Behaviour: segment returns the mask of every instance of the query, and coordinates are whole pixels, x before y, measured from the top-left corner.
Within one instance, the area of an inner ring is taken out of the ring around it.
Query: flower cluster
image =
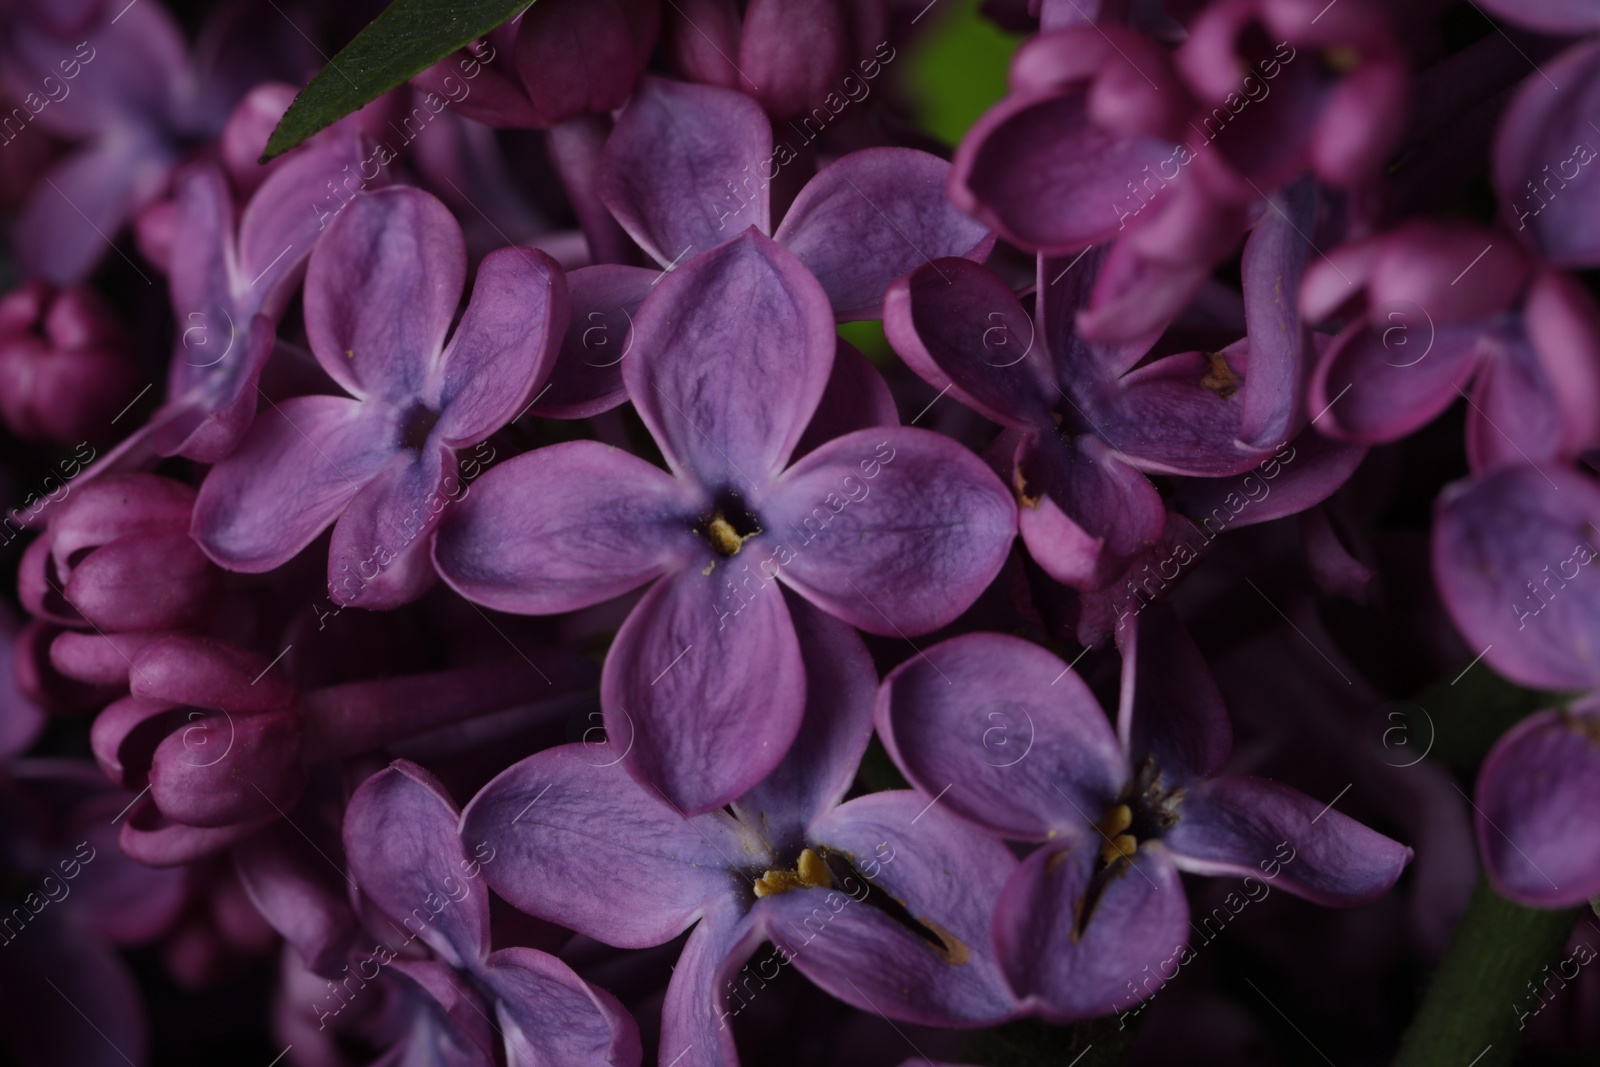
[[[1384,1060],[1410,1015],[1379,998],[1468,953],[1482,898],[1552,913],[1557,937],[1593,955],[1570,909],[1600,893],[1600,523],[1600,151],[1600,10],[1580,0],[1385,5],[1378,0],[989,0],[678,0],[542,0],[458,50],[467,16],[442,3],[436,62],[268,159],[266,146],[303,119],[346,58],[414,12],[237,1],[184,23],[159,0],[0,1],[0,407],[4,535],[19,609],[0,609],[0,1059],[27,1067],[198,1062],[503,1065],[1036,1062],[1213,1059],[1221,1063]],[[1492,1040],[1564,1053],[1592,1044],[1600,987],[1583,971],[1551,989],[1508,964]],[[954,145],[930,134],[936,47],[1009,40],[1008,80]],[[1404,1041],[1427,1043],[1431,1002]]]

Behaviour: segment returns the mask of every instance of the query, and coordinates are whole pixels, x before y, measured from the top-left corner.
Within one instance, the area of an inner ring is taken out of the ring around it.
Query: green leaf
[[[261,163],[288,151],[322,129],[353,112],[530,7],[529,0],[454,0],[448,4],[435,0],[396,0],[328,63],[298,95],[268,141]]]
[[[1473,774],[1493,743],[1520,720],[1540,710],[1565,707],[1575,695],[1524,689],[1500,676],[1480,662],[1450,678],[1441,678],[1410,702],[1398,703],[1405,720],[1396,719],[1395,737],[1404,733],[1418,750],[1430,746],[1432,758],[1462,773]]]
[[[948,144],[957,144],[976,120],[1007,93],[1007,72],[1013,54],[1024,37],[1003,31],[979,12],[979,0],[961,0],[953,6],[947,1],[924,10],[931,27],[918,26],[927,32],[915,44],[905,70],[901,72],[903,84],[914,103],[914,119],[919,127]]]

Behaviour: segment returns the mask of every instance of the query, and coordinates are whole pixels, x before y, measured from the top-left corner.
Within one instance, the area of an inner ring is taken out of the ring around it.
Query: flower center
[[[758,898],[782,894],[797,888],[832,888],[833,880],[827,864],[819,854],[810,848],[805,848],[800,853],[794,870],[770,869],[754,882],[754,892]]]
[[[746,540],[762,532],[762,528],[756,517],[741,503],[737,494],[726,492],[720,495],[713,510],[696,525],[696,532],[705,538],[717,555],[723,558],[730,558],[737,554]]]
[[[1110,808],[1106,815],[1097,825],[1102,837],[1100,852],[1101,862],[1108,866],[1120,859],[1133,857],[1137,853],[1138,841],[1133,834],[1125,832],[1133,825],[1133,811],[1127,803],[1118,803]]]
[[[406,413],[401,422],[401,434],[403,445],[407,449],[420,450],[426,442],[431,432],[441,418],[441,413],[433,411],[422,404],[416,404]]]
[[[1215,393],[1225,399],[1237,392],[1244,383],[1244,379],[1234,372],[1221,352],[1205,352],[1204,356],[1209,368],[1200,381],[1201,386]]]

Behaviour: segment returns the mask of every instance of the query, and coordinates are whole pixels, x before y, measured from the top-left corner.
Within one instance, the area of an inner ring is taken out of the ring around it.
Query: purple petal
[[[1313,184],[1304,178],[1268,201],[1268,209],[1245,243],[1241,268],[1248,332],[1249,374],[1243,390],[1242,422],[1239,435],[1244,442],[1261,447],[1275,447],[1298,428],[1303,409],[1304,384],[1314,352],[1310,331],[1298,310],[1298,292],[1312,246],[1304,235],[1314,229],[1317,202]]]
[[[1045,340],[1052,366],[1051,387],[1076,393],[1093,391],[1094,386],[1112,383],[1132,369],[1156,342],[1164,326],[1129,341],[1105,342],[1090,339],[1077,332],[1078,315],[1088,308],[1097,280],[1110,255],[1110,243],[1072,256],[1037,256],[1037,326]]]
[[[1151,483],[1097,437],[1084,434],[1068,444],[1056,438],[1030,437],[1019,445],[1014,485],[1020,503],[1019,532],[1031,555],[1052,578],[1075,588],[1097,590],[1116,578],[1132,557],[1157,542],[1165,526],[1165,511],[1159,494]]]
[[[875,721],[889,753],[911,783],[954,812],[1005,837],[1020,840],[1042,840],[1063,833],[1071,834],[1099,820],[1128,777],[1127,761],[1106,716],[1080,677],[1051,653],[1019,638],[997,634],[971,634],[939,643],[902,664],[887,676],[878,696]]]
[[[402,451],[364,487],[339,517],[329,543],[328,596],[337,603],[383,610],[408,603],[424,593],[435,575],[430,552],[431,536],[444,510],[466,490],[456,475],[457,459],[449,449],[427,447],[419,454]]]
[[[770,126],[759,105],[742,93],[648,77],[642,79],[604,148],[599,177],[599,195],[629,234],[663,266],[682,262],[753,226],[761,233],[770,232],[768,178],[761,172],[775,163]]]
[[[1327,906],[1351,906],[1375,900],[1391,887],[1413,855],[1411,849],[1368,828],[1318,800],[1278,783],[1250,776],[1229,775],[1189,786],[1181,801],[1178,823],[1162,838],[1181,870],[1213,875],[1265,875],[1276,868],[1276,884],[1294,894]]]
[[[1045,846],[1032,853],[1014,873],[997,902],[994,924],[994,942],[1012,989],[1054,1023],[1062,1024],[1124,1010],[1148,994],[1148,988],[1137,983],[1183,954],[1189,931],[1189,911],[1178,872],[1160,844],[1142,846],[1132,861],[1111,876],[1090,910],[1084,898],[1097,863],[1099,842],[1089,841],[1068,847]]]
[[[571,271],[566,277],[570,290],[571,313],[549,381],[548,391],[541,394],[532,410],[540,416],[558,418],[581,418],[607,411],[628,399],[620,364],[633,349],[633,317],[662,272],[618,264],[600,264]]]
[[[454,803],[440,782],[420,766],[401,760],[366,779],[351,797],[345,813],[343,839],[350,869],[365,898],[383,912],[388,921],[377,926],[386,942],[391,935],[407,942],[418,937],[454,967],[476,968],[489,952],[489,895],[471,871],[480,870],[457,831],[460,818]]]
[[[1381,328],[1358,322],[1346,328],[1322,354],[1312,376],[1308,403],[1322,432],[1358,443],[1378,443],[1402,437],[1428,423],[1462,394],[1462,389],[1482,359],[1497,345],[1497,329],[1485,323],[1435,326],[1424,309],[1404,307],[1388,313],[1392,324]]]
[[[18,261],[28,275],[65,285],[83,282],[108,250],[107,243],[125,227],[139,207],[158,195],[173,163],[163,146],[146,135],[102,141],[72,154],[50,168],[35,185],[22,210],[15,237]]]
[[[956,154],[951,186],[954,203],[1026,249],[1069,254],[1109,239],[1127,224],[1123,220],[1144,202],[1129,192],[1129,179],[1172,160],[1175,146],[1156,137],[1113,134],[1092,122],[1085,93],[1011,96],[993,108],[968,132]]]
[[[247,295],[239,296],[240,308],[254,308],[277,320],[291,296],[311,251],[328,226],[326,201],[340,202],[337,195],[323,192],[332,181],[347,189],[352,172],[359,173],[363,166],[364,141],[351,132],[326,134],[283,158],[245,204],[239,220],[238,255],[236,287],[244,285]],[[370,187],[374,182],[365,179],[359,188]]]
[[[1585,690],[1600,685],[1600,603],[1593,590],[1597,580],[1592,565],[1600,551],[1600,488],[1578,472],[1560,468],[1514,467],[1447,489],[1437,502],[1432,563],[1441,598],[1464,639],[1497,671],[1521,685],[1553,690]]]
[[[210,638],[173,634],[143,647],[134,657],[130,667],[129,687],[133,695],[167,700],[181,704],[246,713],[285,708],[294,701],[295,689],[269,670],[270,665],[266,658]]]
[[[817,275],[840,321],[881,317],[885,291],[893,280],[912,270],[943,257],[964,257],[981,262],[992,243],[985,227],[953,209],[944,193],[951,165],[928,153],[908,148],[871,148],[849,153],[820,171],[800,192],[773,236]]]
[[[497,610],[529,614],[550,614],[582,608],[622,594],[705,551],[691,527],[702,503],[691,489],[629,453],[596,442],[582,441],[558,444],[517,457],[487,471],[442,525],[434,550],[440,575],[463,596]]]
[[[1095,400],[1089,418],[1098,433],[1130,464],[1153,473],[1223,476],[1243,471],[1260,461],[1261,452],[1240,441],[1247,401],[1235,379],[1248,377],[1254,360],[1246,361],[1241,345],[1219,353],[1191,352],[1168,356],[1143,365]]]
[[[309,969],[330,976],[339,974],[339,966],[360,929],[349,903],[342,878],[328,885],[326,861],[292,828],[281,822],[237,845],[233,853],[236,871],[250,899],[263,918],[298,951]]]
[[[955,399],[1005,427],[1030,428],[1046,424],[1058,395],[1049,354],[1022,305],[999,277],[983,267],[965,260],[945,259],[919,268],[894,282],[884,300],[884,328],[889,341],[911,369],[936,387],[950,387]]]
[[[239,449],[209,472],[196,501],[191,533],[208,555],[222,567],[260,573],[281,566],[312,541],[397,454],[379,413],[368,413],[360,402],[338,396],[297,397],[276,405],[257,420]]]
[[[967,609],[998,572],[1009,551],[1015,530],[1015,508],[1003,485],[975,455],[943,436],[907,426],[859,431],[834,440],[800,460],[779,482],[767,514],[774,536],[788,540],[792,559],[779,574],[809,599],[853,625],[880,634],[919,634],[946,624]]]
[[[1549,261],[1561,266],[1589,266],[1600,262],[1600,246],[1596,240],[1592,208],[1596,183],[1595,153],[1588,119],[1600,106],[1600,42],[1590,41],[1572,48],[1544,65],[1546,76],[1525,81],[1501,117],[1491,167],[1506,226]]]
[[[469,305],[423,392],[429,407],[442,413],[433,432],[435,439],[454,448],[475,444],[519,415],[535,387],[547,377],[569,314],[564,276],[555,261],[540,251],[524,248],[504,248],[490,253],[479,265]]]
[[[734,804],[777,848],[802,847],[804,828],[815,817],[838,804],[852,785],[871,736],[877,676],[865,644],[853,629],[797,598],[789,606],[806,672],[806,704],[803,722],[784,759],[770,774]]]
[[[1154,605],[1140,612],[1135,626],[1118,629],[1118,644],[1123,660],[1118,732],[1129,761],[1136,769],[1145,758],[1151,759],[1167,787],[1182,787],[1216,772],[1231,751],[1231,725],[1222,696],[1195,642],[1169,607]]]
[[[1211,539],[1226,528],[1247,526],[1306,511],[1326,499],[1349,479],[1368,453],[1366,448],[1337,441],[1320,434],[1315,426],[1309,426],[1250,471],[1232,478],[1195,478],[1182,483],[1170,502],[1183,514],[1194,517]]]
[[[780,589],[771,581],[761,582],[748,603],[723,588],[733,584],[714,568],[709,575],[694,567],[664,577],[646,593],[619,630],[603,669],[601,695],[608,737],[632,738],[632,756],[626,767],[647,789],[688,815],[713,810],[745,794],[777,765],[796,736],[804,712],[805,674],[791,617]]]
[[[498,950],[488,958],[482,979],[497,995],[496,1012],[501,1021],[509,1057],[515,1062],[564,1067],[582,1067],[602,1063],[624,1067],[637,1067],[642,1057],[637,1024],[612,995],[583,981],[569,966],[551,955],[530,948],[515,947]]]
[[[784,465],[813,413],[827,384],[836,345],[835,327],[825,294],[802,266],[768,238],[749,232],[670,273],[639,309],[634,328],[635,357],[621,364],[628,392],[675,473],[694,476],[710,490],[741,484],[747,492],[756,492]]]
[[[424,384],[433,374],[462,291],[466,268],[466,250],[460,229],[449,209],[429,194],[403,186],[359,196],[345,204],[310,257],[305,284],[305,323],[310,345],[323,368],[342,387],[358,398],[375,397],[397,405],[422,395]]]
[[[413,1010],[418,1014],[413,1034],[403,1039],[402,1048],[429,1063],[437,1062],[440,1067],[491,1067],[496,1061],[493,1051],[495,1040],[484,1004],[477,991],[467,986],[455,969],[446,964],[430,959],[397,959],[388,965],[397,978],[402,991],[411,994]]]
[[[463,812],[460,835],[483,861],[480,872],[491,888],[519,909],[608,943],[632,949],[665,943],[687,928],[715,901],[737,891],[743,876],[730,869],[737,864],[758,865],[771,857],[747,853],[747,842],[725,816],[709,815],[688,821],[635,781],[597,745],[573,744],[542,751],[511,766],[482,789]]]
[[[149,776],[151,796],[164,815],[186,825],[201,827],[225,827],[279,814],[296,803],[307,779],[300,759],[303,736],[301,717],[297,711],[281,709],[248,714],[222,713],[193,719],[187,727],[172,732],[158,745],[151,760]]]
[[[936,808],[929,810],[922,795],[909,791],[891,791],[864,796],[822,816],[811,826],[815,841],[850,856],[877,890],[898,901],[927,934],[915,932],[872,904],[866,888],[855,882],[830,890],[802,888],[761,900],[756,908],[772,941],[793,956],[794,967],[830,994],[865,1011],[921,1025],[970,1027],[996,1024],[1014,1015],[1019,1007],[1007,989],[990,947],[992,906],[1017,863],[1003,844]]]
[[[1473,385],[1466,429],[1466,443],[1472,468],[1479,472],[1499,466],[1549,462],[1569,458],[1562,454],[1567,434],[1555,385],[1548,377],[1520,324],[1508,325],[1492,357],[1486,360]]]
[[[743,990],[754,995],[779,973],[780,957],[776,951],[766,955],[751,968],[745,962],[765,936],[755,916],[730,901],[710,910],[691,933],[672,971],[662,1009],[660,1063],[672,1062],[682,1067],[738,1067],[739,1060],[729,1019],[736,1017],[746,1005],[733,980],[744,970]],[[750,983],[753,976],[757,984],[753,990]],[[738,1006],[728,994],[732,989]]]
[[[1547,710],[1523,720],[1499,739],[1485,759],[1477,780],[1477,840],[1486,871],[1496,890],[1525,905],[1538,908],[1568,907],[1600,894],[1600,840],[1591,814],[1600,803],[1600,757],[1593,739],[1593,718],[1587,713],[1572,715]]]

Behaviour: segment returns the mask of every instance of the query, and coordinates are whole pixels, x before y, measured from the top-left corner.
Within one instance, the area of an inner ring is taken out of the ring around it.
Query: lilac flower
[[[951,1027],[993,1025],[1016,1010],[987,944],[993,902],[1016,862],[1006,849],[910,791],[876,793],[841,804],[871,734],[872,666],[858,635],[811,607],[794,612],[805,655],[807,702],[804,724],[789,753],[768,778],[724,810],[685,818],[614,764],[598,766],[592,749],[572,744],[534,754],[504,771],[468,804],[461,823],[464,841],[488,841],[497,858],[483,873],[492,889],[523,910],[619,947],[662,945],[694,927],[672,974],[663,1008],[660,1062],[690,1067],[738,1065],[730,1023],[789,964],[830,994],[859,1008],[902,1021]],[[770,940],[776,947],[749,964],[761,942]]]
[[[1307,168],[1321,180],[1336,187],[1354,187],[1373,180],[1398,144],[1406,117],[1407,64],[1391,28],[1388,10],[1373,0],[1359,0],[1329,8],[1311,0],[1216,0],[1190,23],[1188,38],[1174,59],[1201,103],[1198,134],[1208,143],[1213,140],[1232,168],[1252,186],[1267,190],[1285,183]]]
[[[322,367],[350,396],[309,396],[285,400],[256,422],[238,450],[211,470],[196,502],[193,535],[211,558],[231,569],[258,573],[279,567],[335,522],[328,566],[330,596],[341,603],[386,608],[416,598],[433,579],[428,542],[446,506],[463,493],[456,451],[476,445],[517,416],[545,376],[566,316],[565,284],[559,268],[544,252],[513,247],[490,254],[478,269],[472,301],[446,344],[465,278],[467,257],[460,229],[445,206],[418,189],[398,188],[364,195],[348,204],[312,257],[306,284],[306,318],[311,347]]]
[[[8,110],[4,139],[42,134],[25,130],[30,123],[77,146],[43,174],[24,207],[17,237],[18,257],[25,273],[67,286],[84,280],[112,246],[111,241],[140,209],[162,195],[189,142],[219,133],[234,103],[257,81],[295,65],[306,42],[285,34],[280,14],[241,4],[211,20],[192,60],[180,27],[159,1],[128,5],[113,18],[63,36],[40,27],[18,24],[8,34],[1,71],[6,92],[19,106]]]
[[[994,926],[995,946],[1012,988],[1030,1008],[1058,1023],[1095,1016],[1141,1000],[1151,992],[1141,971],[1182,953],[1190,918],[1178,872],[1272,878],[1287,891],[1326,905],[1349,906],[1376,899],[1395,882],[1412,851],[1287,786],[1252,776],[1217,774],[1231,748],[1231,731],[1220,695],[1191,639],[1170,612],[1157,608],[1140,613],[1137,626],[1118,631],[1124,666],[1117,727],[1114,732],[1086,685],[1057,656],[1017,638],[977,633],[948,640],[903,664],[885,679],[877,704],[877,724],[891,755],[913,784],[965,819],[1005,839],[1042,842],[1012,876],[999,900]]]
[[[203,462],[216,462],[234,451],[255,418],[261,373],[275,346],[277,324],[299,284],[306,259],[335,209],[344,202],[330,191],[334,179],[361,159],[361,140],[351,127],[343,124],[322,135],[277,165],[236,216],[228,178],[216,164],[196,163],[175,177],[175,204],[168,244],[185,252],[174,256],[169,282],[172,307],[179,327],[167,378],[167,400],[143,427],[106,458],[98,470],[121,469],[152,462],[156,455],[181,455]]]
[[[1348,244],[1306,270],[1300,301],[1309,319],[1320,320],[1343,308],[1354,311],[1353,319],[1321,356],[1310,383],[1309,404],[1323,412],[1317,428],[1335,438],[1371,444],[1394,440],[1423,426],[1461,396],[1467,400],[1467,454],[1474,469],[1572,458],[1600,442],[1600,309],[1576,279],[1552,270],[1535,271],[1505,235],[1460,224],[1416,221],[1381,236]],[[1351,283],[1362,287],[1352,299]]]
[[[457,829],[461,818],[444,787],[424,769],[406,761],[400,761],[365,780],[350,799],[344,822],[345,850],[363,901],[371,906],[382,944],[402,929],[423,941],[436,954],[433,960],[397,959],[392,949],[381,962],[407,976],[435,999],[449,1016],[474,1022],[467,1035],[486,1043],[488,1032],[464,1009],[471,1007],[487,1020],[481,1004],[490,1006],[504,1039],[507,1062],[581,1066],[599,1063],[636,1066],[640,1061],[639,1035],[633,1020],[612,995],[586,983],[556,957],[532,948],[512,947],[489,951],[489,895],[481,878],[491,870],[498,850],[470,854]],[[468,1057],[458,1062],[495,1063],[493,1049],[484,1044],[481,1059]]]
[[[664,269],[674,270],[753,226],[799,259],[821,283],[838,321],[878,318],[889,282],[930,258],[961,256],[981,261],[993,243],[985,229],[949,206],[942,192],[949,165],[928,153],[906,148],[873,148],[847,154],[817,174],[799,192],[774,232],[771,217],[772,185],[784,168],[797,165],[799,154],[787,135],[777,143],[767,118],[752,100],[735,91],[645,78],[606,142],[595,179],[599,198],[638,245]],[[662,276],[660,271],[606,263],[572,272],[573,316],[549,394],[535,410],[556,417],[583,417],[614,407],[625,398],[620,364],[628,352],[631,317]]]
[[[547,615],[596,604],[659,578],[629,615],[606,659],[601,692],[608,737],[633,739],[629,770],[691,813],[706,812],[746,792],[779,762],[799,727],[806,690],[788,599],[772,587],[777,582],[863,630],[892,635],[921,634],[954,620],[998,573],[1015,531],[1014,508],[1004,488],[976,457],[947,438],[913,428],[885,427],[844,434],[789,463],[829,380],[836,339],[825,292],[800,262],[758,232],[749,231],[669,274],[638,312],[632,357],[622,363],[622,380],[672,473],[598,442],[578,441],[541,449],[494,467],[442,525],[434,553],[441,574],[464,597],[498,610]]]
[[[1588,122],[1600,100],[1600,42],[1588,41],[1572,48],[1542,65],[1540,74],[1527,79],[1501,117],[1492,158],[1494,185],[1499,196],[1502,221],[1524,244],[1555,265],[1586,268],[1600,264],[1600,247],[1594,220],[1600,138]],[[1537,21],[1549,26],[1560,5],[1521,5]],[[1586,29],[1600,28],[1600,20],[1587,4],[1582,11],[1562,12],[1563,18],[1587,22]]]
[[[1219,154],[1187,144],[1194,102],[1164,50],[1141,34],[1112,25],[1075,27],[1041,35],[1019,50],[1011,66],[1011,93],[972,127],[957,151],[949,191],[952,202],[1026,249],[1064,256],[1115,239],[1111,259],[1080,314],[1082,332],[1106,343],[1128,343],[1175,317],[1203,283],[1213,263],[1230,253],[1248,226],[1253,190],[1242,191]]]
[[[1246,305],[1252,335],[1220,352],[1189,352],[1144,362],[1155,336],[1124,344],[1099,344],[1077,335],[1074,315],[1087,299],[1106,252],[1087,252],[1072,260],[1038,257],[1037,309],[1033,320],[997,275],[964,260],[938,260],[894,283],[886,300],[885,328],[890,341],[914,371],[1008,430],[1004,460],[1019,503],[1019,527],[1032,556],[1054,579],[1084,591],[1106,587],[1138,554],[1159,542],[1167,521],[1163,500],[1142,472],[1219,477],[1244,472],[1262,461],[1304,422],[1298,389],[1310,351],[1309,336],[1276,294],[1284,279],[1298,273],[1301,253],[1283,238],[1293,233],[1273,217],[1261,223],[1245,253]]]

